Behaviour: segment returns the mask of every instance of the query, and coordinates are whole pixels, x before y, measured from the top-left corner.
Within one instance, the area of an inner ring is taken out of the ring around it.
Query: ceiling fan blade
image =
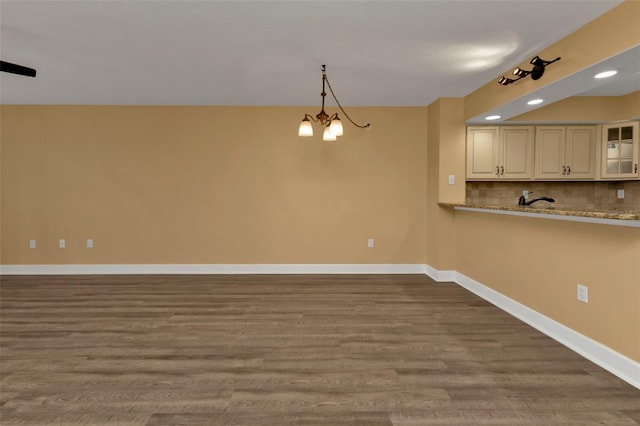
[[[25,76],[34,77],[36,76],[36,71],[35,69],[19,65],[3,61],[0,61],[0,71],[5,72],[12,73]]]

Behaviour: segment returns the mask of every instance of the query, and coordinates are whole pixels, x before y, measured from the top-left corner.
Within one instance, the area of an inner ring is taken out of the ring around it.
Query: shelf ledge
[[[636,213],[606,212],[592,212],[565,210],[543,209],[516,207],[486,206],[482,206],[448,203],[437,203],[442,207],[454,208],[453,210],[483,213],[508,215],[533,218],[557,220],[599,224],[640,228],[640,214]]]

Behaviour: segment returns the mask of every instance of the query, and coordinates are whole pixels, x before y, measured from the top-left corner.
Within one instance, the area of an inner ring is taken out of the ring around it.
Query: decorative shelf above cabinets
[[[467,152],[466,176],[467,180],[530,180],[533,176],[533,159],[534,147],[533,142],[534,126],[478,126],[467,128],[467,142],[466,146]]]

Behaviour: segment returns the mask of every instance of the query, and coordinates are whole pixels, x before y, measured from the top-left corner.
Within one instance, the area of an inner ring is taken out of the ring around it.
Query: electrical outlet
[[[374,239],[368,239],[368,248],[373,248],[374,246]]]
[[[87,239],[86,246],[86,247],[90,249],[93,248],[94,244],[93,239]]]
[[[525,199],[528,199],[529,193],[529,191],[528,190],[524,190],[523,189],[522,194]]]
[[[455,175],[448,175],[448,184],[450,185],[454,185],[455,183]]]
[[[588,303],[588,287],[581,284],[577,284],[577,300],[586,303]]]
[[[35,249],[36,247],[36,240],[29,240],[29,248],[31,249]]]
[[[617,198],[620,199],[624,199],[625,195],[624,194],[624,189],[618,189],[617,192]]]
[[[59,248],[64,248],[66,247],[66,243],[64,239],[59,239]]]

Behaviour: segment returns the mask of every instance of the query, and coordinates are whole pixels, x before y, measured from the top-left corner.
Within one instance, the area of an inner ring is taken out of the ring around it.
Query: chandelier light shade
[[[337,139],[337,135],[332,132],[330,126],[326,126],[323,135],[323,141],[336,141]]]
[[[342,136],[343,134],[343,128],[341,120],[337,117],[337,113],[336,116],[332,121],[329,127],[331,132],[336,136]]]
[[[313,136],[313,128],[311,122],[308,118],[305,117],[300,125],[298,135],[304,137],[309,136]]]
[[[326,92],[325,87],[327,85],[338,107],[345,117],[356,127],[364,129],[369,128],[371,124],[359,125],[353,121],[342,107],[332,89],[326,74],[326,65],[322,65],[322,102],[321,111],[315,117],[306,113],[299,127],[298,135],[304,137],[313,136],[313,130],[312,121],[319,123],[324,126],[323,141],[336,141],[338,136],[342,136],[344,132],[342,123],[337,113],[330,115],[326,113],[324,109]]]

